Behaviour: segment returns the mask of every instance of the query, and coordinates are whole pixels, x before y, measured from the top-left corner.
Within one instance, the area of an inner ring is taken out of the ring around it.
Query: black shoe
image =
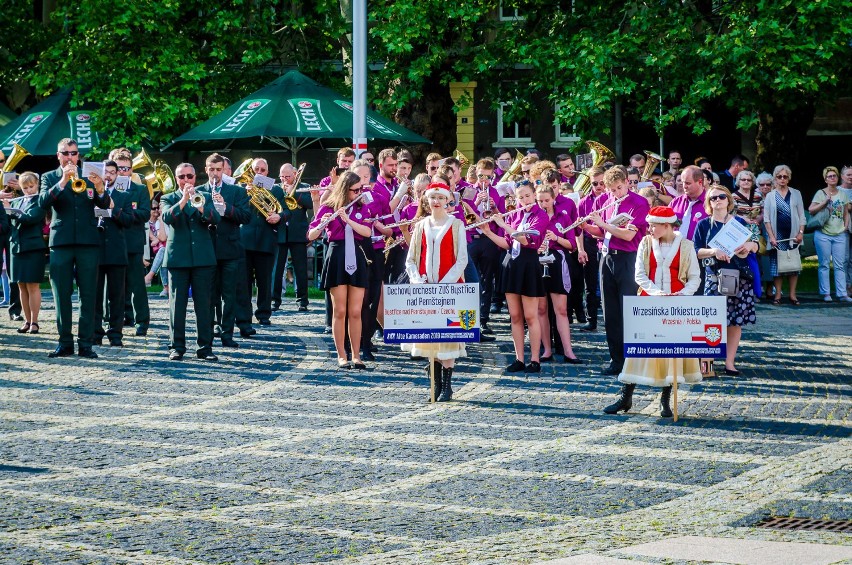
[[[494,342],[496,341],[496,337],[492,335],[486,335],[481,333],[480,336],[480,342]]]
[[[583,315],[578,314],[577,317],[577,323],[580,324],[586,324],[588,320],[584,313]]]
[[[738,376],[740,375],[740,371],[726,368],[724,370],[724,374],[727,376]]]
[[[74,353],[74,346],[58,346],[54,351],[48,354],[48,357],[51,358],[63,357],[72,356]]]
[[[248,329],[240,329],[240,336],[244,338],[250,338],[258,333],[257,332],[254,328],[250,328]]]
[[[111,339],[108,344],[112,347],[124,347],[123,343],[121,339]]]
[[[580,331],[587,332],[593,332],[597,331],[597,323],[595,322],[591,322],[591,321],[579,328]]]
[[[98,355],[93,351],[91,347],[81,347],[78,352],[78,356],[81,357],[91,359],[97,359]]]
[[[169,359],[173,361],[179,361],[183,359],[184,354],[175,350],[171,350],[169,355]]]
[[[489,327],[487,322],[483,322],[481,326],[481,334],[488,335],[493,335],[494,331]]]
[[[661,405],[661,417],[665,418],[669,418],[673,417],[673,413],[670,406],[670,401],[672,390],[672,386],[667,386],[662,389],[660,405]]]
[[[632,406],[632,396],[636,385],[634,384],[623,384],[620,398],[614,403],[604,408],[604,412],[608,414],[616,414],[620,411],[627,412]]]
[[[570,358],[566,356],[564,358],[564,363],[578,365],[584,364],[582,360],[578,358]]]
[[[364,348],[361,353],[361,358],[362,360],[371,361],[375,361],[375,357],[371,351],[367,348]]]
[[[211,352],[200,352],[200,351],[196,354],[198,359],[214,362],[218,361],[218,357],[214,354]]]
[[[10,320],[13,321],[23,321],[24,318],[19,314],[10,314]]]
[[[299,305],[297,311],[300,312],[308,312],[308,306],[306,305]]]
[[[622,370],[612,365],[609,365],[609,366],[602,371],[601,370],[601,375],[608,376],[616,376],[620,374]]]
[[[128,317],[125,317],[123,324],[124,326],[129,327],[134,326],[134,322],[135,323],[133,319]]]
[[[453,372],[453,368],[448,368],[442,367],[441,376],[441,393],[436,399],[437,402],[446,402],[452,400],[453,391],[451,385],[451,381]]]
[[[365,364],[360,360],[358,360],[352,362],[352,368],[355,369],[364,370],[367,368]]]
[[[238,343],[234,340],[230,338],[223,338],[222,341],[222,346],[228,348],[239,348],[239,343]]]
[[[277,311],[280,309],[281,303],[277,301],[276,301],[272,303],[271,308],[272,311]]]
[[[271,325],[271,320],[269,319],[263,319],[258,321],[258,323],[263,326],[267,326]]]
[[[222,330],[220,325],[216,324],[213,329],[213,337],[218,338],[222,337]]]
[[[540,361],[541,363],[554,361],[553,360],[553,355],[551,354],[552,355],[544,356],[540,357]]]
[[[434,363],[435,385],[435,400],[437,401],[441,394],[442,388],[442,366],[440,361],[435,360]],[[430,373],[431,368],[429,364],[427,364],[425,369],[427,381],[430,383],[430,391],[427,397],[427,402],[431,402],[431,371]]]
[[[524,370],[525,373],[539,373],[541,369],[540,363],[535,361],[531,361],[526,367]]]
[[[148,325],[139,324],[136,326],[136,330],[135,335],[138,336],[147,336],[148,330]]]
[[[525,363],[521,360],[517,359],[506,368],[506,372],[510,373],[521,372],[525,370]]]

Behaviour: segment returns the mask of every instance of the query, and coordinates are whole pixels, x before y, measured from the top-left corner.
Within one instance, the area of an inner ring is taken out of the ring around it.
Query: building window
[[[498,143],[503,144],[531,143],[531,122],[529,118],[523,118],[514,122],[506,122],[503,118],[504,108],[505,104],[501,103],[497,115]]]
[[[561,123],[556,123],[555,128],[554,141],[551,145],[551,147],[570,147],[576,144],[580,139],[576,132],[576,126],[571,124],[571,126]],[[560,105],[556,104],[554,108],[554,114],[557,115],[560,109]]]
[[[526,18],[523,10],[516,6],[512,6],[510,0],[500,0],[499,7],[499,21],[510,21],[525,20]]]

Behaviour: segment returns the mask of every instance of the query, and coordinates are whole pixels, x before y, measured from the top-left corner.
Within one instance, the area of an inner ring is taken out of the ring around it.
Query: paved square
[[[741,377],[720,377],[680,389],[680,421],[659,419],[658,394],[639,386],[630,415],[606,416],[600,410],[617,395],[615,379],[598,375],[607,355],[604,334],[574,333],[575,350],[587,365],[545,364],[541,375],[504,375],[511,353],[506,314],[493,317],[498,343],[472,346],[457,371],[453,403],[428,405],[424,365],[391,346],[380,346],[379,362],[366,371],[340,371],[335,367],[331,337],[323,332],[321,304],[300,315],[290,302],[238,350],[215,349],[221,362],[167,361],[166,302],[151,296],[153,325],[148,337],[124,336],[125,348],[96,347],[100,360],[46,358],[55,345],[52,302],[46,293],[40,335],[21,335],[6,321],[0,332],[0,563],[355,563],[388,564],[411,563],[852,563],[852,535],[828,532],[784,532],[753,527],[768,515],[852,520],[852,308],[811,303],[800,308],[759,306],[757,327],[746,329],[740,357]]]

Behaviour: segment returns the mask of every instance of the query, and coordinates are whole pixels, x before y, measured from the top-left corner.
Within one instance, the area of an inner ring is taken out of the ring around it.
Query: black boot
[[[435,360],[434,363],[435,384],[436,388],[435,393],[435,398],[437,402],[437,400],[441,393],[442,387],[442,366],[439,361]],[[431,379],[430,366],[427,364],[425,371],[426,371],[427,382],[431,384]],[[431,389],[427,397],[427,402],[431,402]]]
[[[446,402],[451,400],[453,392],[451,385],[451,381],[453,370],[453,368],[448,368],[444,367],[442,371],[441,388],[441,392],[440,397],[436,400],[439,402]]]
[[[669,386],[662,388],[661,398],[660,402],[661,408],[661,417],[665,418],[669,418],[673,417],[673,413],[670,406],[670,401],[672,390],[672,386]]]
[[[621,391],[621,395],[618,401],[604,408],[604,412],[608,414],[616,414],[620,411],[627,412],[632,406],[632,397],[636,384],[624,384]]]

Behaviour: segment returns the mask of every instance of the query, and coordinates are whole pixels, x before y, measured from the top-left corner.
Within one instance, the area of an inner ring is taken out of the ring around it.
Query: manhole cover
[[[790,530],[828,531],[846,533],[852,533],[852,521],[815,519],[807,518],[783,517],[768,517],[755,524],[756,527],[775,529]]]

